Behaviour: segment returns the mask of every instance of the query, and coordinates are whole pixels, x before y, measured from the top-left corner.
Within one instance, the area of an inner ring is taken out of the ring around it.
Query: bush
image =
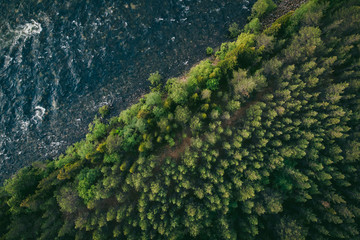
[[[207,47],[206,51],[207,55],[212,55],[213,53],[213,48],[209,47]]]
[[[160,85],[162,77],[159,73],[158,71],[154,73],[151,73],[148,79],[148,80],[151,84],[151,89],[154,90],[159,91],[160,89]]]
[[[259,18],[255,18],[253,19],[244,27],[244,31],[250,33],[259,33],[261,30],[262,26],[260,22]]]
[[[232,38],[236,38],[240,33],[240,29],[238,24],[234,22],[234,23],[231,24],[228,30],[229,32],[229,37]]]
[[[265,15],[272,11],[273,10],[277,7],[275,3],[271,0],[258,0],[254,5],[252,9],[252,13],[251,18],[260,18]]]
[[[109,106],[107,105],[105,105],[99,108],[99,112],[100,114],[103,118],[109,114]]]

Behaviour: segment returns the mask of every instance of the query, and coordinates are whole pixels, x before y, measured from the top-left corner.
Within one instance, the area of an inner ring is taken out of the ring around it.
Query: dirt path
[[[183,139],[182,140],[180,144],[179,145],[177,141],[174,148],[167,146],[166,147],[163,151],[164,152],[160,155],[160,159],[161,161],[163,160],[167,157],[170,157],[174,159],[177,159],[183,154],[187,147],[189,147],[191,144],[191,136],[189,136]]]
[[[238,110],[233,113],[231,118],[229,120],[225,121],[223,125],[226,127],[227,126],[233,126],[237,123],[238,123],[241,118],[245,115],[247,110],[253,105],[259,102],[264,94],[272,90],[269,88],[267,88],[262,91],[257,93],[256,96],[252,100],[248,102],[242,107]]]

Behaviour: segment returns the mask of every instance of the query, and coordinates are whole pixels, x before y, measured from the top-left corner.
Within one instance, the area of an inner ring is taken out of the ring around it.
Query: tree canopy
[[[90,127],[85,139],[69,147],[66,153],[53,160],[38,162],[19,171],[0,188],[0,239],[127,239],[131,240],[164,239],[220,239],[280,239],[284,240],[321,239],[360,239],[360,177],[359,173],[360,140],[359,76],[360,66],[360,6],[358,0],[309,0],[298,9],[283,16],[266,29],[260,24],[264,9],[273,8],[272,1],[259,1],[253,11],[253,19],[233,42],[224,43],[216,53],[193,68],[183,77],[169,79],[163,87],[158,71],[149,77],[151,91],[131,107],[109,120],[96,117]]]

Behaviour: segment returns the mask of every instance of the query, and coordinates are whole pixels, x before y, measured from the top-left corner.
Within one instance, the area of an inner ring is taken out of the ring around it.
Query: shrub
[[[76,211],[80,205],[80,201],[78,194],[73,187],[74,186],[69,185],[60,189],[59,194],[58,196],[57,194],[57,200],[62,211],[68,213],[72,213]]]
[[[234,23],[231,24],[228,30],[229,34],[229,37],[232,38],[236,38],[240,33],[240,29],[238,24],[234,22]]]
[[[250,33],[259,33],[261,30],[262,26],[260,22],[259,18],[255,18],[253,19],[244,27],[244,31]]]
[[[209,76],[212,75],[214,71],[214,67],[211,62],[212,61],[206,60],[201,62],[196,66],[191,69],[187,79],[188,85],[186,89],[192,93],[200,88],[204,88],[203,87],[208,79],[213,77]]]
[[[99,112],[100,114],[103,118],[109,114],[109,106],[107,105],[105,105],[99,108]]]
[[[8,207],[9,205],[11,213],[19,213],[22,208],[19,207],[21,203],[27,196],[35,191],[38,182],[41,178],[37,170],[31,167],[27,167],[20,170],[14,177],[10,179],[5,182],[5,191],[11,196],[7,202]]]
[[[320,1],[308,1],[308,2],[304,4],[293,13],[290,17],[288,23],[288,25],[285,30],[285,33],[291,35],[299,31],[298,30],[298,29],[306,19],[310,18],[311,20],[311,15],[315,15],[322,16],[323,12],[327,5],[328,4],[324,2],[320,3]],[[314,19],[313,20],[317,21],[320,19]],[[314,26],[314,24],[310,24],[310,26]]]
[[[82,144],[79,146],[78,151],[78,155],[79,155],[81,159],[89,159],[91,155],[95,153],[96,151],[96,147],[95,143],[94,143],[90,141],[81,141]]]
[[[273,10],[277,7],[275,3],[271,0],[258,0],[254,5],[252,9],[252,13],[251,18],[260,18]]]
[[[313,54],[317,48],[322,46],[323,44],[321,37],[321,31],[319,28],[309,27],[302,27],[304,28],[300,29],[299,34],[295,36],[290,46],[285,50],[285,54],[286,58],[288,61],[301,60],[305,60],[305,59]]]
[[[151,73],[148,79],[148,80],[151,84],[151,88],[152,90],[159,91],[160,89],[160,85],[162,77],[159,73],[158,71],[154,73]]]
[[[207,55],[212,55],[213,53],[213,48],[209,47],[207,47],[206,51]]]

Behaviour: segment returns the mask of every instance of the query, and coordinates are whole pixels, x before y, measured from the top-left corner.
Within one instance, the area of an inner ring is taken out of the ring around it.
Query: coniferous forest
[[[150,92],[118,116],[107,119],[105,107],[91,124],[85,139],[70,146],[64,154],[53,160],[39,162],[22,169],[0,188],[0,239],[127,239],[131,240],[148,239],[250,239],[271,239],[292,240],[315,239],[331,240],[340,239],[360,240],[360,139],[360,116],[359,99],[360,77],[360,2],[356,0],[309,0],[299,8],[284,15],[265,28],[261,23],[262,17],[277,6],[270,0],[259,0],[254,6],[249,22],[241,32],[231,31],[233,41],[222,44],[218,51],[208,51],[211,56],[197,65],[181,77],[164,81],[158,72],[150,75]]]

